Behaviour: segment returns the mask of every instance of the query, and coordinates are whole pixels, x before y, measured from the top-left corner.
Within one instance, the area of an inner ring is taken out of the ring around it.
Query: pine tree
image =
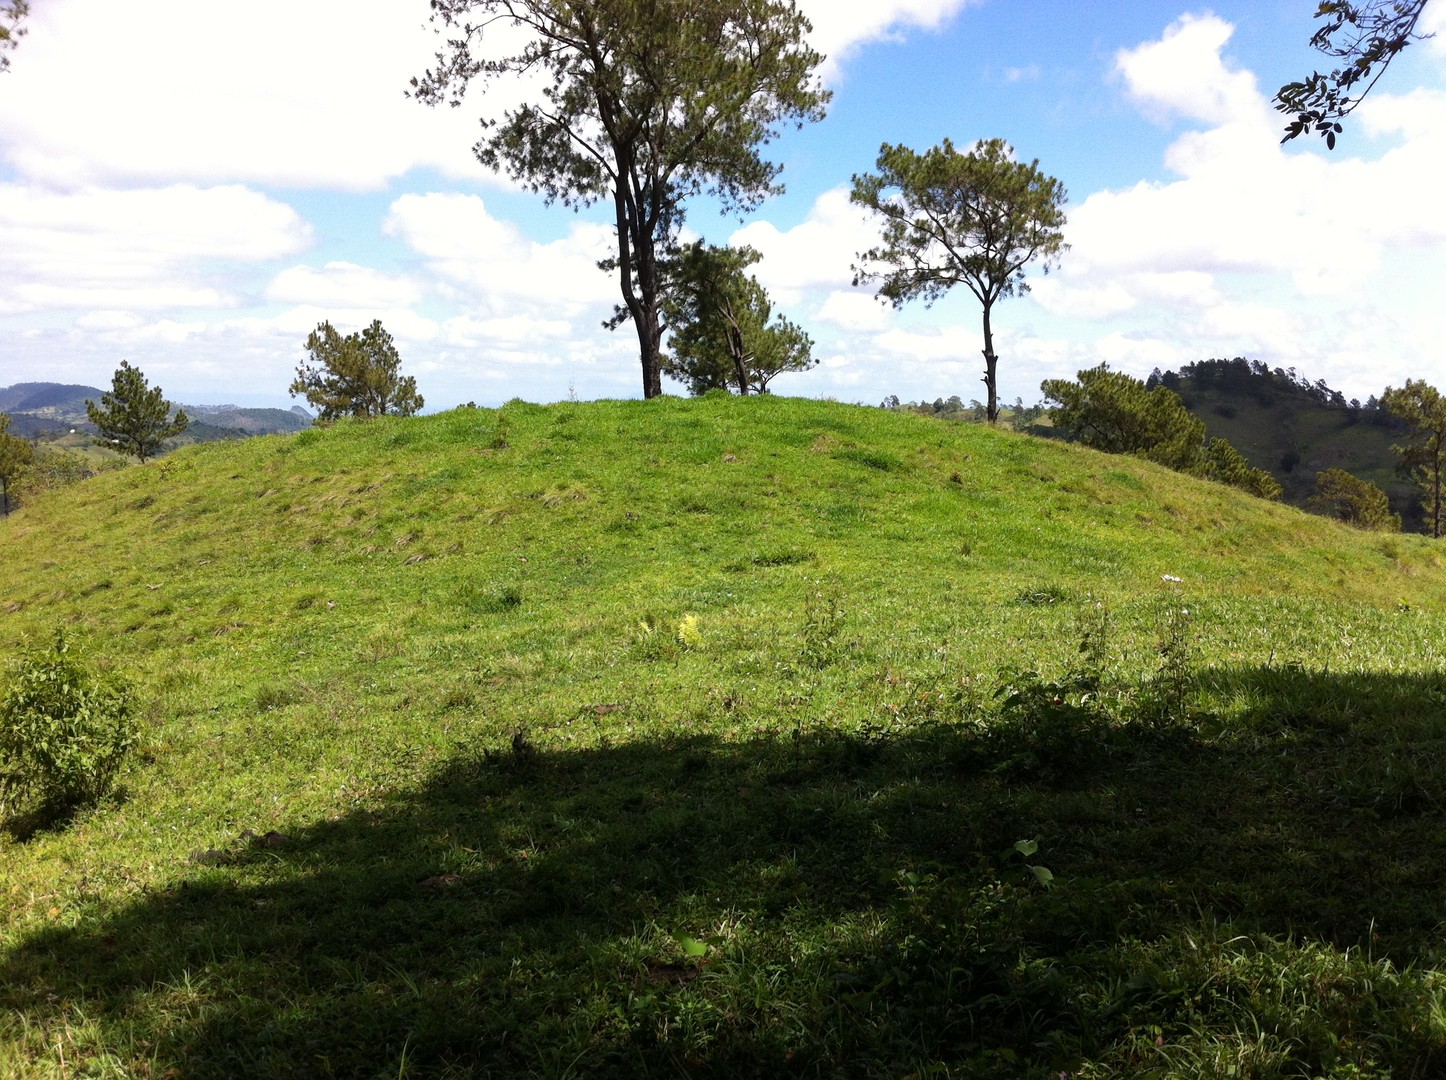
[[[94,440],[98,444],[138,458],[142,462],[158,453],[164,441],[184,432],[190,424],[185,411],[177,410],[173,418],[161,387],[150,388],[143,372],[123,360],[114,375],[111,391],[103,393],[100,405],[86,401],[87,417],[99,430],[100,436]]]
[[[370,418],[389,414],[403,416],[413,415],[423,406],[424,400],[417,392],[414,378],[399,376],[400,358],[392,339],[377,319],[363,331],[343,337],[329,322],[322,322],[305,342],[312,362],[300,364],[289,391],[292,396],[303,395],[318,412],[318,421],[329,422],[345,417]]]

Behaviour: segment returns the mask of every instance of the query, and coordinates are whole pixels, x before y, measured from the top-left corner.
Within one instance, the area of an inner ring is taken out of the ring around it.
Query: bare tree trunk
[[[644,399],[661,396],[661,330],[655,256],[652,234],[636,225],[636,213],[629,214],[629,196],[620,182],[614,190],[616,223],[619,241],[618,271],[620,288],[639,340]],[[636,290],[634,284],[635,269],[637,281]]]
[[[987,420],[991,425],[997,422],[998,410],[996,372],[998,359],[993,347],[991,320],[991,304],[987,302],[983,305],[983,320],[985,372],[984,382],[987,393]]]

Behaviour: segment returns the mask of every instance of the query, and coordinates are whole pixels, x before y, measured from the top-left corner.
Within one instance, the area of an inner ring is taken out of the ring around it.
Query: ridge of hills
[[[25,438],[60,439],[72,429],[93,435],[95,429],[88,421],[85,405],[86,400],[99,402],[103,391],[99,388],[75,384],[32,382],[0,388],[0,411],[12,416],[12,433]],[[255,435],[289,433],[310,427],[311,417],[300,405],[288,409],[266,408],[243,408],[232,405],[207,406],[181,405],[191,419],[189,430],[174,442],[178,445]]]
[[[90,663],[136,681],[143,736],[114,800],[58,826],[0,831],[0,1058],[17,1072],[237,1075],[781,1076],[830,1075],[1212,1075],[1212,1062],[1250,1060],[1257,1075],[1432,1075],[1446,1055],[1439,867],[1445,863],[1446,566],[1440,545],[1420,536],[1370,534],[1149,464],[1024,434],[812,399],[717,396],[471,408],[201,446],[45,493],[0,523],[0,654],[66,629]]]

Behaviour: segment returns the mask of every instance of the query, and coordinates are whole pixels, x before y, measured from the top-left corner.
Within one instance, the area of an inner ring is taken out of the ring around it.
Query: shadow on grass
[[[1446,1060],[1446,1023],[1429,1019],[1443,916],[1446,750],[1444,681],[1253,669],[1209,674],[1196,689],[1235,702],[1242,724],[1219,736],[1101,724],[1071,742],[959,722],[869,738],[834,735],[735,744],[704,736],[576,750],[536,750],[523,740],[493,755],[463,755],[386,803],[287,836],[241,837],[231,849],[198,853],[174,885],[68,928],[38,931],[0,956],[0,1007],[53,1047],[57,1027],[95,1033],[71,1053],[178,1076],[445,1075],[904,1076],[936,1066],[956,1076],[1131,1074],[1176,1045],[1243,1038],[1246,1017],[1289,1049],[1247,1075],[1316,1075],[1355,1062],[1422,1077]],[[1047,888],[1026,862],[1053,872]]]

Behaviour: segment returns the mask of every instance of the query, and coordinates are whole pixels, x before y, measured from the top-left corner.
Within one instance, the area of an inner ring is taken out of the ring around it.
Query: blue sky
[[[1446,387],[1441,300],[1446,277],[1446,34],[1408,50],[1355,118],[1334,154],[1312,141],[1278,147],[1280,119],[1268,106],[1273,89],[1323,62],[1308,47],[1314,1],[1113,4],[1028,0],[876,0],[863,4],[806,0],[834,98],[827,119],[773,144],[788,190],[742,222],[698,204],[688,224],[713,242],[750,243],[765,255],[756,272],[784,311],[813,335],[819,368],[775,382],[777,392],[862,401],[981,397],[979,311],[967,292],[893,312],[849,283],[853,255],[872,243],[872,224],[846,201],[850,175],[871,169],[881,141],[925,147],[1001,136],[1069,188],[1069,250],[1057,271],[995,310],[1001,396],[1036,401],[1040,382],[1102,362],[1139,375],[1209,357],[1242,355],[1305,373],[1361,398],[1414,377]],[[600,328],[615,301],[615,283],[593,267],[612,242],[606,207],[573,215],[485,172],[469,155],[481,111],[504,106],[509,91],[472,95],[461,110],[427,110],[402,96],[433,50],[425,0],[299,0],[264,22],[247,6],[152,0],[142,14],[113,0],[41,0],[0,87],[0,385],[41,380],[105,385],[122,358],[140,367],[175,400],[283,406],[307,333],[323,318],[348,331],[381,317],[431,409],[475,402],[637,396],[641,385],[633,333]],[[1431,0],[1429,25],[1446,30],[1446,0]]]

